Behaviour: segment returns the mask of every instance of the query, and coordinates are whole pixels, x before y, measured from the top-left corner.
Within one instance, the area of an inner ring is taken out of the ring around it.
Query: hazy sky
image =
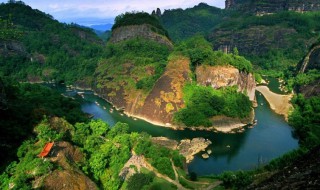
[[[135,10],[136,11],[143,11],[151,13],[151,11],[159,7],[163,11],[164,9],[185,8],[193,7],[201,2],[205,2],[209,5],[224,8],[224,4],[225,0],[22,0],[25,4],[30,5],[33,9],[38,9],[53,16],[56,19],[62,22],[68,22],[66,23],[74,22],[79,24],[86,25],[108,23],[113,23],[114,17],[122,13]],[[0,0],[0,3],[4,2],[8,2],[8,0]]]

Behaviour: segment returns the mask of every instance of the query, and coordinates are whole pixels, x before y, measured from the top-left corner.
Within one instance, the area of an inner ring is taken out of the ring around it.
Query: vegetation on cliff
[[[186,56],[190,58],[193,70],[198,66],[203,64],[212,66],[217,65],[231,65],[235,67],[240,71],[243,71],[248,73],[252,73],[253,71],[251,63],[242,56],[239,56],[237,48],[234,49],[233,53],[229,54],[224,53],[220,51],[213,51],[211,45],[202,35],[197,35],[193,37],[181,42],[175,49],[175,53],[181,53]]]
[[[211,87],[198,86],[194,84],[190,84],[184,87],[184,99],[186,107],[181,109],[175,113],[174,121],[178,123],[182,123],[189,127],[199,126],[210,127],[215,124],[210,120],[213,116],[220,115],[224,115],[229,117],[240,118],[245,118],[249,116],[251,112],[252,108],[252,104],[246,95],[237,92],[237,88],[233,87],[228,87],[220,90],[216,90]]]
[[[189,9],[184,10],[180,9],[166,10],[161,17],[161,20],[173,41],[182,41],[199,33],[207,38],[215,50],[225,50],[231,53],[235,46],[240,54],[244,56],[253,63],[256,68],[267,70],[273,70],[285,72],[290,67],[295,67],[305,54],[307,50],[305,45],[311,46],[317,39],[320,28],[319,21],[319,12],[306,12],[303,14],[290,11],[284,11],[277,13],[268,15],[258,16],[240,11],[230,10],[223,10],[203,4],[199,5]]]
[[[63,97],[42,86],[13,82],[6,78],[10,76],[14,81],[26,80],[30,81],[51,80],[69,83],[83,82],[90,86],[96,80],[96,89],[103,97],[114,98],[126,103],[143,106],[146,98],[163,76],[171,84],[158,84],[160,88],[168,87],[169,91],[159,90],[160,98],[154,100],[155,106],[166,105],[162,112],[169,115],[179,109],[174,116],[174,122],[188,126],[212,126],[211,117],[218,115],[241,118],[248,117],[252,109],[251,103],[245,95],[237,92],[236,87],[229,87],[216,90],[210,87],[195,85],[195,70],[197,66],[231,65],[245,73],[253,73],[251,62],[238,54],[245,55],[258,68],[281,71],[293,77],[293,69],[307,51],[306,47],[316,41],[320,28],[318,12],[301,14],[290,12],[284,12],[259,17],[234,11],[226,11],[202,4],[187,10],[167,10],[160,18],[174,40],[180,43],[172,51],[169,47],[147,39],[135,38],[107,45],[104,50],[102,44],[92,31],[75,25],[60,24],[50,16],[21,3],[0,4],[0,55],[0,77],[6,76],[0,83],[0,95],[1,151],[9,154],[1,154],[1,161],[16,159],[16,152],[18,159],[10,164],[0,176],[1,188],[30,189],[32,185],[38,184],[37,188],[45,188],[41,181],[58,171],[73,171],[79,174],[89,176],[100,188],[109,189],[143,189],[176,189],[178,184],[187,187],[189,182],[182,177],[176,175],[176,168],[181,173],[185,159],[177,152],[152,144],[148,135],[134,133],[128,134],[128,124],[118,123],[112,128],[102,121],[88,121],[81,111],[78,102]],[[299,94],[292,99],[295,108],[288,119],[300,140],[301,148],[272,161],[265,168],[252,172],[227,172],[221,176],[226,188],[244,188],[254,180],[260,180],[261,173],[270,173],[283,168],[320,143],[319,119],[320,107],[320,96],[305,97]],[[48,159],[42,160],[36,156],[47,141],[67,142],[81,153],[81,159],[74,160],[67,156],[64,164]],[[169,36],[156,17],[145,13],[127,13],[117,17],[114,29],[124,26],[146,24],[151,25],[154,33]],[[311,85],[319,79],[319,70],[309,70],[305,73],[301,73],[291,81],[293,86]],[[133,155],[146,160],[147,171],[130,166],[136,173],[131,176],[121,175],[125,164]],[[211,50],[214,49],[226,50],[229,54]],[[184,68],[183,72],[175,72],[177,68]],[[53,116],[65,117],[66,121]],[[34,130],[38,135],[33,134],[33,127],[38,124]],[[257,80],[262,78],[256,74]],[[166,177],[160,179],[160,174]],[[4,164],[0,163],[3,171]],[[210,40],[206,41],[204,35]]]
[[[36,137],[26,141],[22,144],[17,153],[19,160],[12,162],[0,176],[1,182],[1,189],[9,189],[9,186],[19,189],[30,188],[36,184],[38,188],[43,187],[51,173],[57,170],[73,170],[90,176],[98,185],[102,189],[118,189],[127,183],[120,174],[121,170],[132,155],[133,152],[138,155],[144,155],[149,163],[161,173],[175,180],[175,175],[172,166],[183,168],[184,158],[176,152],[160,146],[151,144],[150,136],[136,133],[127,133],[128,129],[128,125],[123,123],[117,123],[114,127],[110,128],[107,124],[99,120],[93,120],[87,123],[78,123],[72,125],[60,118],[43,119],[35,128],[37,135]],[[49,141],[54,141],[57,143],[64,141],[68,141],[78,147],[79,153],[73,153],[73,155],[62,159],[67,159],[65,163],[59,156],[59,149],[52,148],[57,152],[50,155],[48,159],[42,159],[37,157],[43,146]],[[142,181],[136,176],[129,180],[128,183],[138,183],[143,185],[156,186],[162,186],[156,181],[154,185],[152,180],[156,179],[155,175],[151,173],[147,174],[149,176],[148,184]],[[56,184],[51,184],[52,189]],[[78,155],[78,158],[73,157]]]
[[[153,41],[140,38],[138,39],[132,39],[114,44],[108,44],[106,48],[106,55],[105,59],[101,60],[96,70],[97,85],[97,89],[108,89],[108,97],[114,97],[119,92],[121,98],[125,93],[127,96],[127,101],[130,102],[135,100],[136,96],[140,93],[145,97],[150,91],[158,78],[163,74],[170,50],[167,46],[159,44]]]
[[[306,53],[306,43],[309,48],[317,39],[317,32],[320,28],[318,21],[320,15],[319,12],[308,12],[304,14],[286,11],[275,14],[262,16],[248,15],[237,13],[222,22],[216,26],[209,37],[209,41],[213,44],[214,48],[220,48],[225,45],[229,46],[230,48],[237,47],[240,53],[250,60],[253,64],[259,68],[270,70],[284,71],[290,67],[295,67],[296,65]]]
[[[1,154],[1,165],[10,160],[15,158],[16,151],[22,142],[33,135],[33,127],[42,120],[44,115],[64,117],[71,123],[82,122],[87,120],[85,115],[80,108],[80,103],[72,99],[63,97],[59,93],[41,85],[22,83],[18,83],[8,79],[0,79],[0,81],[2,88],[0,92],[2,99],[0,109],[0,121],[1,125],[0,129],[1,139],[0,137],[1,148],[1,152],[6,152],[6,154]]]
[[[165,30],[159,21],[157,17],[153,15],[149,15],[148,13],[142,12],[133,12],[131,13],[127,12],[124,14],[119,15],[115,18],[115,22],[112,28],[112,30],[124,26],[137,25],[148,24],[152,26],[152,30],[157,33],[167,37],[169,38],[168,32]]]

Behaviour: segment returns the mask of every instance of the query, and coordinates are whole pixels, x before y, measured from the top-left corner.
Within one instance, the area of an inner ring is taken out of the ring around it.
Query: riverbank
[[[180,154],[182,154],[186,159],[186,163],[190,163],[194,158],[194,155],[198,154],[200,152],[204,152],[209,145],[213,143],[210,140],[200,137],[199,138],[187,139],[182,140],[179,142],[175,140],[169,139],[165,137],[152,137],[152,142],[161,146],[163,146],[173,150],[178,150]]]
[[[211,132],[232,133],[240,133],[244,131],[244,127],[249,126],[247,125],[252,125],[254,116],[254,112],[253,111],[249,119],[245,121],[241,120],[238,118],[232,118],[224,116],[216,116],[210,119],[212,120],[213,126],[209,127],[190,127],[175,125],[171,123],[164,123],[157,121],[151,120],[147,118],[140,115],[134,114],[127,112],[121,108],[117,107],[110,101],[102,96],[91,88],[82,88],[78,86],[74,86],[70,85],[67,89],[70,89],[84,91],[92,91],[94,94],[102,99],[112,105],[115,110],[122,112],[129,117],[142,120],[154,125],[167,128],[174,130],[181,130],[189,129],[193,131],[206,131]]]
[[[271,91],[270,90],[267,86],[257,86],[256,89],[259,92],[265,97],[269,104],[271,109],[276,112],[276,113],[284,116],[286,120],[288,119],[288,115],[290,110],[292,109],[292,104],[291,106],[290,101],[293,96],[293,94],[285,95],[277,94]]]

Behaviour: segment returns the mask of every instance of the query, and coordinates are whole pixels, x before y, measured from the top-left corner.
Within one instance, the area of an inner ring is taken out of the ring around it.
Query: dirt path
[[[167,181],[177,186],[178,190],[188,190],[185,188],[179,183],[177,176],[178,175],[175,170],[176,180],[172,180],[172,179],[158,172],[157,169],[156,169],[149,163],[145,160],[145,163],[147,167],[148,170],[149,168],[149,170],[154,172],[156,176],[166,180]]]
[[[175,181],[180,184],[179,180],[179,176],[176,170],[176,167],[175,167],[173,162],[171,158],[170,160],[172,165],[172,167],[174,171],[176,181],[175,179]]]
[[[292,99],[293,94],[285,95],[283,95],[277,94],[271,91],[270,90],[267,86],[257,86],[256,89],[258,91],[263,94],[263,95],[269,103],[272,110],[273,110],[277,113],[284,116],[286,120],[288,119],[288,115],[289,111],[292,107],[292,106],[290,103],[291,97]]]

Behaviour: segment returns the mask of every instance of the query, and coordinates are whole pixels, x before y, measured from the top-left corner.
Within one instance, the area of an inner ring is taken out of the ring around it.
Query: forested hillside
[[[232,52],[235,47],[239,50],[239,53],[251,61],[255,68],[266,70],[274,70],[278,72],[284,72],[289,68],[294,69],[301,59],[307,52],[309,47],[317,41],[320,29],[319,20],[319,12],[315,11],[313,12],[299,13],[292,11],[284,11],[272,14],[268,14],[261,16],[256,15],[255,13],[239,11],[231,9],[229,10],[219,9],[202,3],[192,8],[184,10],[181,9],[167,10],[162,14],[160,19],[174,41],[180,41],[198,33],[203,35],[212,43],[212,47],[216,50],[220,50],[226,52]]]
[[[208,33],[212,31],[213,27],[220,23],[226,14],[224,10],[214,7],[208,5],[204,3],[201,3],[193,8],[189,8],[185,10],[179,9],[165,10],[161,16],[160,20],[165,28],[168,32],[172,40],[176,42],[189,38],[195,35],[195,34],[208,35]]]
[[[1,154],[1,165],[0,169],[2,170],[4,166],[3,164],[16,158],[16,151],[23,141],[33,136],[33,127],[38,123],[46,116],[54,116],[65,117],[66,120],[73,124],[77,122],[86,121],[88,119],[84,113],[80,110],[80,103],[72,99],[61,96],[60,93],[54,91],[47,87],[25,83],[20,83],[20,84],[13,80],[8,78],[0,79],[0,94],[1,98],[0,109],[0,144],[1,144],[0,148],[1,152],[6,152],[6,154]]]
[[[59,82],[66,82],[70,84],[77,82],[85,81],[86,85],[91,85],[92,81],[92,77],[98,60],[102,52],[102,43],[92,30],[83,28],[73,24],[70,25],[61,23],[55,20],[49,15],[34,9],[20,2],[18,3],[9,3],[0,5],[0,18],[4,21],[3,26],[9,30],[13,29],[19,32],[20,36],[0,42],[0,51],[1,55],[0,60],[1,76],[10,76],[15,79],[21,81],[29,81],[34,82],[46,80],[55,80]]]

